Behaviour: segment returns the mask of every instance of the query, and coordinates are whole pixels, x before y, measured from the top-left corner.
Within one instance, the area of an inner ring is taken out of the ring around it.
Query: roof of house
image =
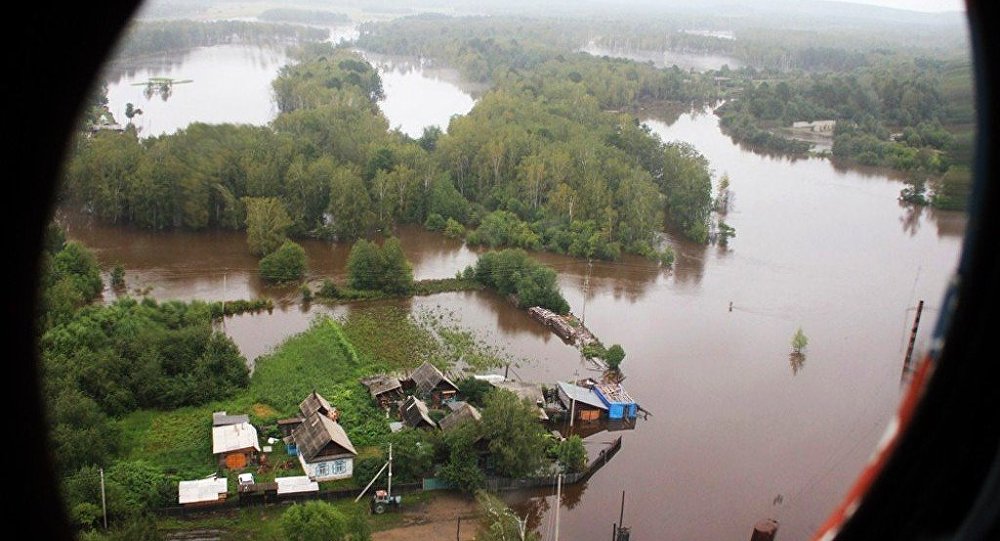
[[[247,414],[239,415],[230,415],[223,411],[213,413],[213,426],[220,426],[245,423],[249,423],[249,418]]]
[[[413,396],[409,396],[400,408],[400,412],[401,420],[410,427],[418,427],[422,421],[432,427],[438,426],[430,417],[427,405],[421,400]]]
[[[299,407],[300,411],[304,417],[308,417],[318,411],[325,414],[335,411],[335,408],[321,395],[320,395],[314,390],[300,403]]]
[[[544,397],[542,391],[541,386],[538,384],[508,380],[495,383],[491,382],[495,387],[505,389],[510,391],[517,395],[519,399],[527,399],[534,404],[544,403]]]
[[[615,383],[613,384],[599,384],[595,385],[595,389],[610,403],[620,403],[629,404],[636,402],[623,387],[620,383]]]
[[[444,431],[449,431],[470,421],[477,421],[481,420],[481,414],[474,406],[463,402],[459,408],[441,419],[439,423],[440,428]]]
[[[214,476],[206,479],[184,481],[180,481],[178,485],[178,500],[179,504],[186,504],[218,501],[221,495],[227,493],[228,489],[227,484],[227,480],[225,477],[217,478]]]
[[[245,422],[243,423],[219,426],[214,426],[212,430],[213,454],[217,454],[246,449],[253,448],[260,452],[257,430],[250,424]]]
[[[292,436],[299,452],[307,462],[311,462],[318,456],[332,454],[323,452],[332,443],[341,448],[345,454],[357,455],[356,451],[342,426],[319,412],[316,412],[307,417],[305,421],[294,429]]]
[[[317,482],[312,480],[307,476],[291,476],[287,477],[278,477],[274,479],[277,484],[277,495],[295,493],[318,492],[319,486]]]
[[[385,374],[381,374],[360,380],[367,387],[373,398],[377,398],[381,394],[401,388],[401,384],[398,378]]]
[[[580,403],[607,411],[608,407],[600,399],[600,397],[591,389],[578,386],[574,384],[559,381],[557,384],[561,392],[570,399]]]
[[[541,385],[534,383],[521,382],[512,380],[500,381],[492,384],[496,387],[513,392],[521,401],[526,399],[532,403],[538,406],[538,417],[543,420],[548,420],[549,418],[543,407],[545,400]]]
[[[443,374],[443,373],[430,363],[426,361],[412,373],[410,378],[414,383],[417,392],[422,393],[429,393],[439,385],[443,383],[457,391],[458,387]]]

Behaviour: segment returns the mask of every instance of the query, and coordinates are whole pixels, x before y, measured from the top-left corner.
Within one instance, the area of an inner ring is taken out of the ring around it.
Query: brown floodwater
[[[630,430],[590,434],[585,443],[592,456],[616,436],[624,436],[621,452],[585,484],[565,488],[560,515],[562,539],[607,539],[619,513],[622,491],[626,491],[625,524],[642,540],[747,539],[755,521],[770,516],[780,521],[781,539],[804,539],[824,520],[872,451],[901,395],[900,375],[906,338],[916,302],[924,298],[928,307],[916,347],[924,349],[947,282],[956,265],[966,221],[961,214],[901,207],[897,201],[902,182],[883,171],[854,169],[816,158],[793,160],[756,154],[735,144],[720,132],[714,114],[694,111],[663,121],[649,119],[649,126],[666,140],[691,141],[710,161],[717,175],[728,174],[735,197],[726,221],[738,231],[728,248],[692,245],[667,235],[679,255],[674,269],[668,272],[640,258],[626,258],[618,263],[593,262],[548,254],[536,255],[558,271],[560,284],[572,308],[606,344],[621,343],[626,351],[624,386],[652,415]],[[225,329],[251,361],[305,328],[316,314],[366,309],[364,302],[331,308],[301,305],[297,288],[270,288],[262,283],[242,232],[147,232],[99,225],[77,215],[63,215],[71,236],[94,248],[103,265],[124,264],[129,290],[162,299],[233,299],[266,296],[278,301],[274,313],[226,318]],[[462,292],[414,298],[400,303],[413,310],[437,308],[453,312],[460,322],[522,360],[511,371],[525,380],[546,382],[596,375],[570,346],[491,292]],[[476,252],[457,242],[415,227],[402,227],[397,231],[417,278],[447,277],[475,261]],[[554,530],[554,489],[508,494],[508,500],[545,535]],[[305,240],[311,280],[343,277],[348,246]],[[788,341],[799,326],[809,338],[804,365],[792,367]]]

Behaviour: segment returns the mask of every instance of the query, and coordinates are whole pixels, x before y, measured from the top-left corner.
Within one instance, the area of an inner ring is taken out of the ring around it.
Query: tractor
[[[388,510],[398,510],[401,506],[401,495],[392,496],[385,490],[377,490],[370,504],[372,514],[382,514]]]

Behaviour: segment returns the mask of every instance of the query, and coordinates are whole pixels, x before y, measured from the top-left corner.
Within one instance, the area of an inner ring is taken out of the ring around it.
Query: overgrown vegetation
[[[462,274],[463,278],[471,278],[505,296],[515,296],[518,307],[524,308],[540,306],[561,314],[568,314],[569,306],[559,290],[555,271],[531,258],[521,249],[507,249],[497,252],[487,252],[479,257],[475,266],[468,267]]]

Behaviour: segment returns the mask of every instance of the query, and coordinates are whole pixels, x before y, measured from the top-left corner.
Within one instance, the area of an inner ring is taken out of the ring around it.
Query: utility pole
[[[105,484],[103,468],[100,468],[100,479],[101,493],[103,516],[103,521],[104,529],[107,530],[107,518],[106,501]]]
[[[919,324],[924,304],[924,300],[920,300],[916,309],[916,313],[907,350],[904,359],[904,366],[909,366],[914,347]]]
[[[556,501],[555,522],[554,541],[559,541],[559,518],[561,503],[561,485],[562,473],[559,473],[557,479],[557,496]]]
[[[224,272],[223,277],[223,288],[222,311],[222,322],[223,332],[227,331],[226,330],[226,324],[225,307],[227,287],[227,274],[228,273]]]
[[[388,474],[387,494],[391,499],[392,493],[391,495],[392,472],[392,445],[390,442],[389,447]]]

